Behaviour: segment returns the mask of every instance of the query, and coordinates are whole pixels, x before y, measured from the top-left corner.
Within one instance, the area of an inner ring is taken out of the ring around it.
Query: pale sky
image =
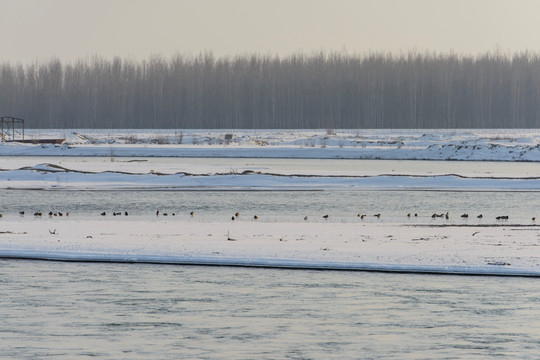
[[[475,54],[498,50],[504,53],[525,51],[540,52],[540,0],[0,0],[0,61],[29,63],[48,60],[55,57],[63,61],[72,61],[98,55],[108,59],[116,56],[138,60],[146,59],[153,55],[168,57],[176,54],[195,55],[208,50],[218,57],[253,54],[286,56],[298,52],[309,54],[320,51],[328,52],[345,50],[350,54],[364,54],[370,52],[406,53],[410,50],[465,54]]]

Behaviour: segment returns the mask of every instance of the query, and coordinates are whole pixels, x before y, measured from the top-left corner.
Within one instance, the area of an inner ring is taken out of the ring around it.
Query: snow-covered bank
[[[326,176],[309,175],[290,176],[249,171],[238,174],[232,173],[213,175],[190,174],[186,173],[171,174],[111,172],[111,171],[94,173],[69,170],[48,164],[39,164],[32,167],[16,170],[0,171],[0,189],[86,190],[139,189],[202,190],[319,190],[342,189],[415,190],[438,190],[540,191],[540,177],[524,178],[468,177],[457,175],[439,175],[435,176],[421,175]]]
[[[68,218],[58,219],[10,219],[2,222],[0,257],[79,261],[110,261],[216,265],[261,266],[296,268],[419,272],[461,274],[540,276],[540,259],[537,251],[540,228],[533,226],[453,226],[441,227],[400,224],[352,224],[332,222],[318,223],[267,223],[259,221],[214,222],[208,223],[153,219],[123,219],[119,221]]]
[[[540,161],[540,130],[418,130],[414,131],[396,130],[230,130],[154,130],[63,130],[59,131],[27,130],[27,138],[50,138],[61,137],[67,139],[63,145],[37,145],[14,143],[4,143],[0,145],[0,155],[21,156],[92,156],[115,157],[201,157],[300,158],[341,159],[448,160],[505,161]]]

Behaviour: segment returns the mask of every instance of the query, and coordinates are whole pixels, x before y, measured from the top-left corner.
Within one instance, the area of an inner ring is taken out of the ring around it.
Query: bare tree
[[[419,53],[412,52],[398,56],[374,53],[354,56],[341,53],[320,53],[309,55],[300,53],[284,57],[258,55],[216,58],[210,52],[191,57],[178,55],[168,59],[157,57],[138,62],[117,58],[107,60],[96,56],[64,65],[58,59],[28,65],[0,63],[0,113],[28,119],[32,127],[55,128],[381,128],[532,128],[540,126],[540,56],[528,52],[510,55],[487,53],[476,57],[451,54]]]

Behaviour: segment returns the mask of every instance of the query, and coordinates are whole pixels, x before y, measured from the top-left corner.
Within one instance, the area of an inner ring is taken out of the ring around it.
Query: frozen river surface
[[[514,178],[535,177],[540,177],[540,164],[532,162],[458,161],[387,160],[313,159],[234,158],[204,158],[160,157],[86,157],[64,156],[1,156],[0,161],[0,170],[14,170],[46,163],[55,165],[69,170],[89,172],[118,171],[138,174],[156,172],[167,174],[173,174],[181,172],[192,174],[208,174],[241,173],[245,171],[250,171],[273,174],[294,175],[369,176],[386,174],[399,175],[423,175],[428,176],[453,174],[471,177],[510,177]]]

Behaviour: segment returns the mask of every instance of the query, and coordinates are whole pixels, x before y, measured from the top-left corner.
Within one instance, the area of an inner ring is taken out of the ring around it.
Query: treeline
[[[178,55],[168,59],[154,57],[144,61],[135,61],[118,58],[108,60],[98,57],[65,64],[58,60],[28,65],[0,63],[0,116],[13,116],[25,119],[31,128],[294,128],[537,128],[540,124],[540,55],[528,53],[509,55],[489,53],[474,57],[451,54],[412,53],[398,56],[387,54],[350,55],[321,53],[313,55],[299,54],[287,57],[249,56],[216,58],[210,54],[188,57]]]

